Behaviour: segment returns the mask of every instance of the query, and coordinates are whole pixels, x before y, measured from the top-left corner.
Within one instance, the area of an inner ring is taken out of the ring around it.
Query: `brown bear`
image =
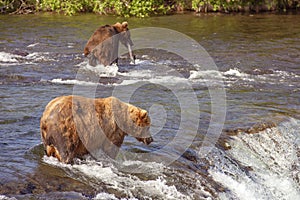
[[[129,53],[131,61],[134,63],[134,57],[132,53],[132,49],[133,43],[131,39],[130,34],[128,27],[128,23],[124,21],[121,25],[119,22],[113,25],[107,25],[99,27],[93,34],[90,38],[85,46],[84,51],[84,55],[89,58],[89,64],[93,66],[97,66],[97,62],[106,66],[114,63],[118,64],[118,55],[119,41],[126,47],[128,48]]]
[[[153,141],[149,130],[150,124],[150,118],[147,111],[124,102],[114,97],[100,98],[95,99],[77,96],[62,96],[54,99],[48,103],[42,116],[40,123],[41,135],[45,150],[47,156],[54,156],[60,161],[66,163],[72,163],[74,158],[82,158],[85,154],[95,155],[100,151],[105,153],[115,159],[126,135],[134,136],[137,140],[142,142],[147,145]]]

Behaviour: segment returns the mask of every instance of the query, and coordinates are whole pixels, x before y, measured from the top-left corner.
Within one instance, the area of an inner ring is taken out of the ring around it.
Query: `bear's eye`
[[[129,112],[132,113],[134,112],[134,108],[130,108]]]

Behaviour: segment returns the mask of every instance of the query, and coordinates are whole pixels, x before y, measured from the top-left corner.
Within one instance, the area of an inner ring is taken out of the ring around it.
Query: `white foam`
[[[142,80],[134,80],[128,79],[130,80],[123,80],[122,82],[118,83],[114,83],[111,85],[118,86],[123,86],[132,85],[140,82]]]
[[[277,71],[274,71],[274,75],[283,78],[281,79],[295,78],[299,78],[300,76],[292,72],[288,72],[279,70],[275,70]]]
[[[293,84],[289,82],[294,80],[292,79],[298,79],[300,76],[292,72],[288,72],[280,70],[276,70],[271,73],[263,74],[256,75],[252,77],[258,82],[272,84],[272,85],[277,84],[284,84],[291,87],[296,86]]]
[[[118,198],[116,198],[114,194],[110,194],[103,192],[100,193],[96,195],[97,196],[93,198],[93,200],[109,200],[107,199],[112,200],[118,200]]]
[[[18,200],[14,197],[11,198],[4,195],[0,195],[0,200]]]
[[[154,76],[153,71],[149,70],[145,70],[141,69],[142,70],[132,70],[134,71],[120,73],[120,71],[118,74],[123,76],[137,78],[143,78],[148,79]]]
[[[98,85],[98,83],[90,82],[83,81],[77,80],[63,80],[59,78],[55,79],[53,79],[48,82],[59,84],[74,85],[92,86]]]
[[[188,81],[189,80],[183,77],[171,76],[165,75],[167,76],[156,76],[155,78],[151,78],[149,81],[153,83],[163,84],[170,85],[178,85],[176,86],[181,87],[177,84],[179,83],[183,83]]]
[[[209,70],[199,71],[192,70],[190,71],[190,75],[189,79],[191,80],[200,79],[206,80],[215,79],[220,79],[224,78],[222,74],[218,71],[214,70]]]
[[[243,77],[248,76],[248,74],[240,72],[237,68],[233,68],[235,69],[230,69],[227,71],[222,73],[226,76],[230,76]]]
[[[136,160],[126,160],[122,162],[122,168],[124,167],[130,169],[134,168],[138,168],[139,169],[135,171],[140,171],[154,174],[158,174],[166,169],[166,168],[162,163],[150,162],[144,162]]]
[[[55,61],[55,59],[49,57],[47,52],[43,53],[34,52],[29,54],[25,56],[18,55],[4,52],[0,52],[0,65],[3,66],[9,66],[17,64],[24,64],[22,65],[32,64],[36,62],[43,61]]]
[[[175,186],[174,185],[172,186],[167,185],[167,181],[162,177],[157,177],[159,178],[155,180],[143,181],[142,180],[142,185],[145,189],[147,193],[154,194],[158,196],[163,197],[163,199],[191,199],[191,198],[178,192]]]
[[[142,180],[137,176],[133,174],[122,173],[115,167],[111,164],[97,161],[88,161],[81,164],[74,164],[72,165],[60,163],[57,159],[50,157],[44,156],[43,159],[46,163],[70,170],[74,173],[78,173],[87,177],[91,180],[95,180],[102,184],[104,183],[106,187],[115,189],[127,196],[131,198],[135,198],[135,194],[138,194],[150,199],[154,196],[154,197],[164,199],[191,199],[191,198],[179,192],[174,185],[169,185],[164,177],[160,174],[156,179],[148,180]],[[123,164],[130,167],[136,167],[135,164],[141,164],[149,168],[153,168],[153,163],[149,163],[137,161],[127,161]],[[113,199],[116,197],[112,194],[100,193],[94,199],[99,199],[107,197]],[[158,162],[155,166],[162,166]],[[163,166],[161,170],[165,170]],[[156,176],[154,173],[152,176]]]
[[[12,53],[0,52],[0,62],[11,63],[17,63],[18,61],[17,57],[18,58],[19,58],[22,56],[11,54]]]
[[[237,68],[233,68],[235,69],[229,69],[228,71],[222,72],[225,78],[226,82],[231,81],[242,80],[246,82],[256,82],[272,84],[286,84],[289,86],[295,86],[293,85],[288,82],[292,79],[299,78],[300,76],[292,72],[288,72],[280,70],[276,70],[269,74],[263,74],[253,75],[242,72]],[[253,71],[258,71],[257,69]]]
[[[131,67],[130,71],[124,72],[119,72],[119,69],[117,65],[113,65],[109,66],[98,65],[94,67],[89,65],[86,60],[78,65],[82,69],[87,71],[91,71],[100,77],[118,77],[120,81],[116,83],[110,84],[115,86],[120,85],[126,86],[124,85],[131,85],[135,84],[139,82],[147,81],[151,83],[169,85],[178,85],[178,83],[183,83],[183,82],[187,83],[188,79],[181,76],[179,72],[176,75],[176,71],[172,71],[173,69],[170,70],[170,68],[162,66],[157,66],[149,60],[143,60],[137,59],[135,67]],[[66,81],[56,80],[54,81],[61,83]]]
[[[293,200],[295,199],[299,199],[299,191],[297,191],[297,185],[294,184],[293,181],[286,177],[282,178],[282,177],[275,174],[270,174],[267,172],[263,173],[259,173],[259,177],[256,177],[258,173],[254,173],[253,176],[249,177],[246,175],[236,174],[238,177],[231,176],[219,171],[209,171],[210,175],[212,175],[213,179],[218,182],[225,186],[230,190],[232,194],[227,194],[228,199],[232,199],[232,195],[242,200],[249,200],[254,199],[252,200],[263,199],[275,199],[279,200],[284,199],[289,199]],[[260,181],[263,180],[263,182]]]
[[[230,189],[233,194],[229,195],[223,194],[221,194],[222,199],[232,199],[232,195],[236,196],[238,200],[255,200],[259,199],[257,195],[257,191],[253,191],[249,184],[247,184],[247,181],[251,182],[251,180],[242,181],[236,180],[229,176],[221,172],[217,171],[209,170],[209,174],[213,177],[214,180],[221,183],[229,189]]]
[[[143,54],[142,58],[146,58],[144,60],[138,59],[135,60],[135,65],[145,65],[143,66],[148,65],[153,65],[154,63],[150,60],[146,59],[149,57],[144,55]]]
[[[99,64],[95,66],[93,66],[89,65],[87,60],[86,60],[75,66],[77,66],[81,67],[81,69],[94,72],[94,73],[100,77],[115,77],[118,75],[126,77],[145,78],[149,78],[151,77],[150,73],[153,72],[150,70],[145,70],[143,69],[135,70],[127,72],[119,72],[119,67],[115,64],[109,65],[111,66],[106,66]],[[134,65],[145,65],[149,64],[149,62],[145,60],[141,60],[137,59],[135,60],[136,64]]]
[[[34,47],[40,44],[41,43],[34,43],[27,46],[27,48],[29,48]]]
[[[192,70],[191,72],[190,70],[190,75],[188,79],[190,81],[193,83],[197,83],[204,84],[209,87],[219,86],[224,84],[223,82],[225,78],[219,71],[213,70],[196,71]]]
[[[88,70],[93,72],[99,76],[100,77],[116,77],[116,76],[118,73],[118,69],[119,69],[117,65],[115,64],[108,66],[100,65],[96,65],[95,67],[88,64],[87,63],[84,67],[85,70]]]
[[[127,85],[132,85],[141,82],[147,82],[156,84],[160,84],[166,86],[177,86],[177,88],[180,88],[182,86],[177,84],[180,83],[188,83],[188,80],[182,77],[168,76],[155,76],[157,77],[149,78],[150,79],[145,78],[137,79],[139,78],[129,79],[123,80],[123,81],[119,83],[115,83],[112,85],[120,85],[124,86]],[[181,85],[183,86],[187,85],[185,84]]]
[[[85,70],[91,71],[100,77],[121,77],[119,82],[112,85],[129,85],[134,84],[141,81],[148,81],[152,83],[159,84],[163,84],[172,85],[188,81],[191,83],[204,83],[209,86],[219,85],[225,83],[228,88],[236,84],[242,84],[243,86],[252,87],[253,82],[267,83],[270,84],[275,83],[278,78],[283,81],[288,80],[288,77],[297,77],[297,75],[292,73],[288,73],[283,71],[276,71],[272,74],[253,75],[242,72],[239,68],[232,68],[224,72],[221,72],[217,70],[202,70],[200,66],[195,66],[197,70],[191,70],[190,75],[187,79],[183,77],[177,72],[172,68],[168,67],[169,62],[161,63],[156,63],[149,60],[145,60],[137,59],[135,67],[131,67],[128,72],[118,72],[119,69],[117,65],[108,66],[98,65],[95,67],[88,65],[87,60],[80,64]]]
[[[230,140],[231,149],[219,154],[214,153],[217,164],[209,170],[209,174],[213,177],[213,179],[231,191],[220,195],[225,199],[232,199],[233,196],[239,199],[272,199],[276,200],[287,199],[300,199],[299,181],[297,182],[300,176],[299,171],[300,169],[298,152],[300,147],[295,141],[299,134],[299,122],[293,118],[291,121],[283,123],[278,127],[267,129],[258,133],[252,134],[240,133],[236,136],[232,136],[232,140]],[[251,170],[243,170],[242,166],[251,167]]]
[[[29,54],[25,57],[23,58],[27,60],[32,60],[36,62],[39,61],[55,61],[55,59],[54,58],[50,58],[49,55],[50,54],[46,52],[44,53],[34,52]]]

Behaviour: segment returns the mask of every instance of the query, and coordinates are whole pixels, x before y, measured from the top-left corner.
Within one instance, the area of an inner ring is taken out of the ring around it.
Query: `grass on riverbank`
[[[227,13],[232,12],[246,12],[279,11],[286,11],[292,9],[300,9],[300,0],[146,0],[148,1],[140,0],[0,0],[0,13],[7,14],[7,13],[18,14],[27,14],[42,11],[46,11],[62,13],[68,15],[73,15],[77,13],[90,12],[101,14],[113,14],[127,17],[131,16],[142,17],[147,17],[153,15],[163,15],[173,13],[180,11],[188,10],[196,12],[223,12]]]

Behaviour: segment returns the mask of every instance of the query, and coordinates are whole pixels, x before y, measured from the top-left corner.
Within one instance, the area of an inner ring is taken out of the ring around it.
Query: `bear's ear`
[[[146,110],[142,110],[141,109],[140,114],[141,119],[143,119],[147,117],[147,111]]]
[[[115,28],[116,28],[118,32],[122,32],[123,31],[123,27],[121,23],[118,22],[112,26]]]
[[[123,31],[125,28],[126,30],[128,26],[128,22],[126,21],[125,21],[123,23],[122,21],[122,25]]]

